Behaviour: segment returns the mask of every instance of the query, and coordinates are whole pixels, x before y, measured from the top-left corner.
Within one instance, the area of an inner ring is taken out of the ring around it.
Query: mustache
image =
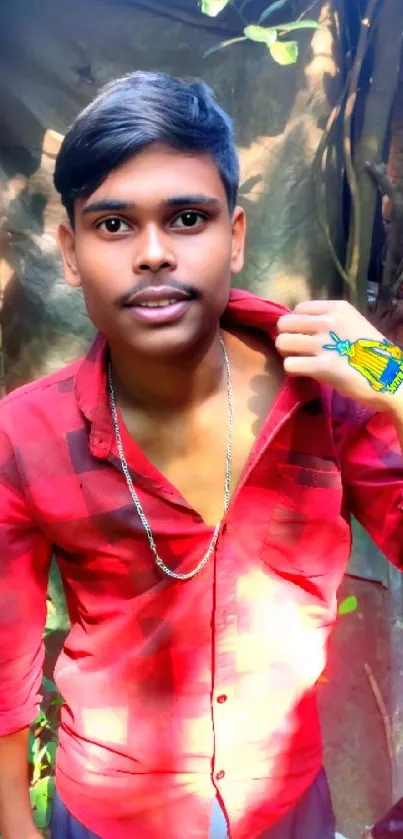
[[[170,277],[166,279],[162,277],[152,279],[145,277],[138,281],[127,291],[115,299],[115,304],[119,307],[123,307],[129,304],[133,296],[133,295],[151,287],[156,288],[160,286],[167,287],[180,291],[186,294],[190,297],[198,299],[201,295],[197,288],[180,280]]]

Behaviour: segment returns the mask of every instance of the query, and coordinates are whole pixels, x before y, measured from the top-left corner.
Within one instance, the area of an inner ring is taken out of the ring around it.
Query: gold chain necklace
[[[193,578],[206,564],[212,555],[216,546],[220,529],[220,523],[216,525],[208,550],[193,571],[186,574],[177,573],[169,568],[159,556],[152,529],[135,490],[125,455],[121,435],[113,379],[111,364],[108,366],[108,385],[111,411],[116,441],[121,466],[134,505],[147,536],[150,549],[154,556],[157,566],[168,576],[178,580],[187,580]],[[220,335],[220,342],[223,352],[227,375],[228,419],[228,425],[225,470],[224,495],[224,515],[229,507],[232,469],[233,439],[233,396],[230,363],[224,342]]]

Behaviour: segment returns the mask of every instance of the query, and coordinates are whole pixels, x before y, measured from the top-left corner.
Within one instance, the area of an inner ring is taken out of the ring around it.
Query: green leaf
[[[199,4],[202,12],[203,13],[211,17],[215,17],[229,4],[230,0],[199,0]]]
[[[57,687],[56,686],[54,682],[46,677],[42,677],[42,684],[43,686],[46,690],[47,691],[51,693],[58,693]]]
[[[47,776],[40,779],[31,789],[31,800],[35,800],[36,796],[45,795],[53,795],[54,785],[54,780],[51,776]]]
[[[48,776],[39,780],[35,785],[31,787],[30,792],[31,801],[34,808],[34,819],[37,826],[42,829],[48,825],[51,809],[52,800],[54,792],[54,779]]]
[[[238,42],[247,40],[245,36],[236,37],[231,39],[220,42],[214,45],[205,51],[203,58],[205,58],[214,53],[228,46]]]
[[[46,744],[40,750],[36,756],[33,763],[34,768],[33,777],[33,784],[34,786],[38,783],[41,778],[42,771],[44,767],[43,766],[42,760],[45,754],[46,750]]]
[[[31,785],[30,793],[31,801],[34,807],[40,808],[42,799],[47,797],[48,788],[50,777],[40,778],[35,784]]]
[[[265,43],[268,47],[275,42],[277,38],[277,34],[276,29],[268,27],[263,27],[256,25],[249,25],[244,28],[244,35],[250,40],[256,42]]]
[[[46,807],[43,809],[35,809],[33,813],[34,822],[37,828],[41,830],[47,827],[48,823],[48,818],[47,811]]]
[[[344,615],[349,614],[357,610],[358,604],[357,598],[354,596],[349,596],[342,601],[339,605],[338,612],[339,615]]]
[[[277,41],[269,47],[272,58],[279,64],[283,66],[288,65],[295,64],[298,58],[299,47],[297,41]]]
[[[36,803],[36,808],[38,812],[46,816],[47,804],[47,795],[45,794],[38,797]]]
[[[267,8],[263,11],[259,18],[258,23],[260,24],[264,22],[271,14],[280,9],[284,7],[288,0],[277,0],[274,2]]]
[[[38,762],[41,762],[46,753],[47,745],[48,744],[46,744],[42,746],[38,754],[37,758]]]
[[[290,32],[299,30],[310,29],[320,29],[324,28],[322,24],[317,21],[305,19],[305,20],[296,21],[286,24],[280,24],[275,28],[280,32]]]
[[[35,737],[31,729],[29,732],[28,751],[28,761],[33,764],[36,760],[40,750],[41,744],[39,738]]]
[[[50,741],[50,742],[46,744],[45,750],[45,754],[50,766],[52,766],[54,762],[57,746],[57,745],[56,741]]]
[[[51,701],[50,700],[49,707],[62,707],[64,703],[64,702],[63,698],[59,695],[55,696]]]

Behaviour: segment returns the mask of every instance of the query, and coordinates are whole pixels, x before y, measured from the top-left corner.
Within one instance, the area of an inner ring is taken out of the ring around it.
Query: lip
[[[193,302],[193,298],[187,297],[179,300],[167,306],[144,307],[134,304],[125,306],[125,310],[128,312],[139,322],[157,325],[171,324],[181,319],[185,314]],[[172,295],[169,299],[174,299]],[[165,297],[160,299],[168,299]]]
[[[129,299],[126,304],[127,307],[139,306],[145,303],[158,303],[165,300],[173,300],[177,302],[191,299],[189,294],[187,292],[167,286],[148,286],[150,287],[134,293]]]

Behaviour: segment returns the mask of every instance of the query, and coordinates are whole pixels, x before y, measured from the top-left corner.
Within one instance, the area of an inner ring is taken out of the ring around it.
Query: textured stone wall
[[[297,66],[281,67],[274,63],[263,44],[241,43],[205,58],[205,51],[224,36],[218,24],[196,13],[196,0],[167,4],[166,0],[135,3],[122,0],[71,0],[67,3],[56,3],[52,0],[14,0],[3,8],[4,24],[0,32],[0,232],[0,282],[4,292],[3,327],[6,384],[8,389],[58,366],[81,352],[93,331],[85,319],[81,295],[64,288],[54,235],[62,212],[53,190],[51,177],[58,144],[70,121],[105,81],[137,68],[166,70],[178,74],[203,76],[214,88],[221,102],[235,118],[242,171],[241,199],[249,216],[248,261],[241,283],[262,294],[291,303],[311,294],[328,295],[334,290],[335,272],[317,220],[312,163],[330,112],[339,95],[342,82],[337,65],[332,31],[333,15],[331,5],[323,2],[321,18],[330,28],[300,33],[301,58]],[[335,241],[339,236],[339,197],[341,180],[337,173],[337,155],[330,157],[328,184],[330,224]],[[307,5],[297,0],[293,4],[294,16]],[[168,9],[168,17],[158,13]]]
[[[263,45],[241,43],[203,59],[204,52],[220,39],[240,34],[195,14],[196,0],[67,0],[12,0],[3,4],[0,39],[0,289],[4,300],[1,317],[3,333],[6,388],[10,389],[61,366],[81,353],[94,333],[85,313],[81,294],[64,287],[55,234],[63,213],[52,186],[53,161],[69,122],[107,80],[135,69],[160,69],[180,74],[202,76],[213,86],[221,102],[235,118],[242,173],[241,198],[249,217],[248,262],[240,283],[261,294],[291,304],[310,295],[331,296],[336,290],[336,275],[318,219],[327,213],[333,242],[341,240],[339,162],[337,148],[328,156],[327,175],[314,175],[314,159],[331,112],[340,95],[343,83],[332,33],[334,8],[339,0],[321,0],[312,7],[331,28],[299,33],[301,56],[297,66],[283,67],[274,64]],[[345,594],[356,592],[361,602],[359,612],[339,625],[334,642],[329,681],[321,686],[321,701],[331,785],[341,828],[352,839],[358,839],[361,825],[378,817],[388,804],[390,785],[381,721],[363,670],[363,661],[369,661],[381,685],[386,691],[388,638],[383,611],[384,590],[372,583],[357,583],[356,588],[346,581]],[[67,623],[61,606],[51,624],[62,633]],[[294,18],[310,4],[308,0],[294,0],[290,4]],[[50,590],[56,603],[64,602],[56,575]],[[53,635],[48,666],[52,664],[58,647]],[[322,191],[320,206],[316,207],[315,190]],[[370,551],[359,549],[360,559]]]

